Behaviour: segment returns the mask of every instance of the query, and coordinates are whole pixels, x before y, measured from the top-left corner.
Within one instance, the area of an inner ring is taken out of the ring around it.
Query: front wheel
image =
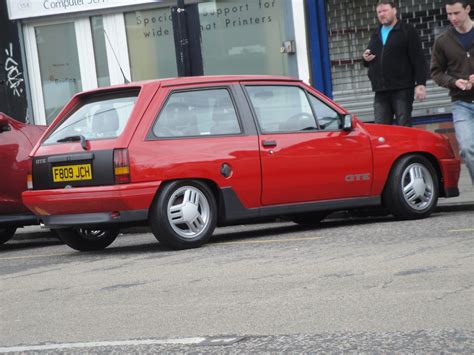
[[[433,211],[436,206],[439,194],[439,186],[438,175],[429,160],[422,156],[414,155],[410,155],[402,158],[396,163],[391,172],[383,194],[383,200],[385,205],[394,216],[401,219],[419,219],[428,217]]]
[[[153,203],[150,212],[150,223],[153,233],[159,242],[168,248],[179,250],[199,247],[208,241],[212,234],[216,226],[217,216],[217,207],[215,199],[209,187],[200,181],[191,180],[189,181],[175,181],[165,185]]]
[[[12,238],[15,233],[17,228],[15,227],[0,227],[0,244],[4,244],[5,243]]]
[[[73,249],[80,251],[87,251],[100,250],[104,249],[112,243],[117,237],[119,233],[119,228],[103,229],[104,230],[97,229],[75,228],[56,229],[59,238],[66,244]]]

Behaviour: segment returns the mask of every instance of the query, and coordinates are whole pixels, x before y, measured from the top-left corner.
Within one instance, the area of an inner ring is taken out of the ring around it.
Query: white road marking
[[[208,341],[213,338],[197,337],[192,338],[170,339],[152,339],[136,340],[114,341],[92,342],[68,343],[49,344],[39,345],[24,346],[0,347],[0,353],[36,351],[53,350],[61,350],[79,348],[113,347],[116,346],[129,346],[152,345],[197,345]],[[237,338],[230,338],[226,342],[232,341]],[[217,338],[221,341],[225,341],[225,338]]]
[[[458,229],[450,230],[448,231],[452,233],[461,232],[474,232],[474,228],[468,228],[464,229]]]

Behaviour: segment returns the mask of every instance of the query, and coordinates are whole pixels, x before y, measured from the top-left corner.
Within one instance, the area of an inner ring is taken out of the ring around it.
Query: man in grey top
[[[460,153],[469,171],[474,186],[474,58],[474,24],[469,15],[471,8],[469,0],[448,0],[445,5],[448,18],[452,25],[449,29],[440,35],[434,42],[431,64],[431,74],[433,79],[438,85],[448,88],[452,101],[452,111],[456,137],[460,147]]]

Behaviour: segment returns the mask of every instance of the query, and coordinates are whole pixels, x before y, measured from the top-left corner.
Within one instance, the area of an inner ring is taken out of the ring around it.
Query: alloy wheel
[[[174,191],[174,192],[168,202],[167,210],[168,220],[171,227],[180,237],[187,239],[197,238],[206,228],[210,220],[210,207],[207,199],[203,192],[196,188],[191,186],[184,186]]]
[[[417,163],[410,164],[404,171],[401,180],[403,196],[407,204],[408,204],[414,209],[420,211],[430,206],[434,196],[433,192],[434,190],[434,184],[432,176],[428,169],[423,164]]]

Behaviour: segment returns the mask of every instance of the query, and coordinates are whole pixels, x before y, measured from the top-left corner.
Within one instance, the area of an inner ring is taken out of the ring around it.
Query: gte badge
[[[347,182],[366,181],[370,180],[370,174],[368,173],[365,173],[361,174],[357,174],[349,175],[345,176],[345,181]]]

